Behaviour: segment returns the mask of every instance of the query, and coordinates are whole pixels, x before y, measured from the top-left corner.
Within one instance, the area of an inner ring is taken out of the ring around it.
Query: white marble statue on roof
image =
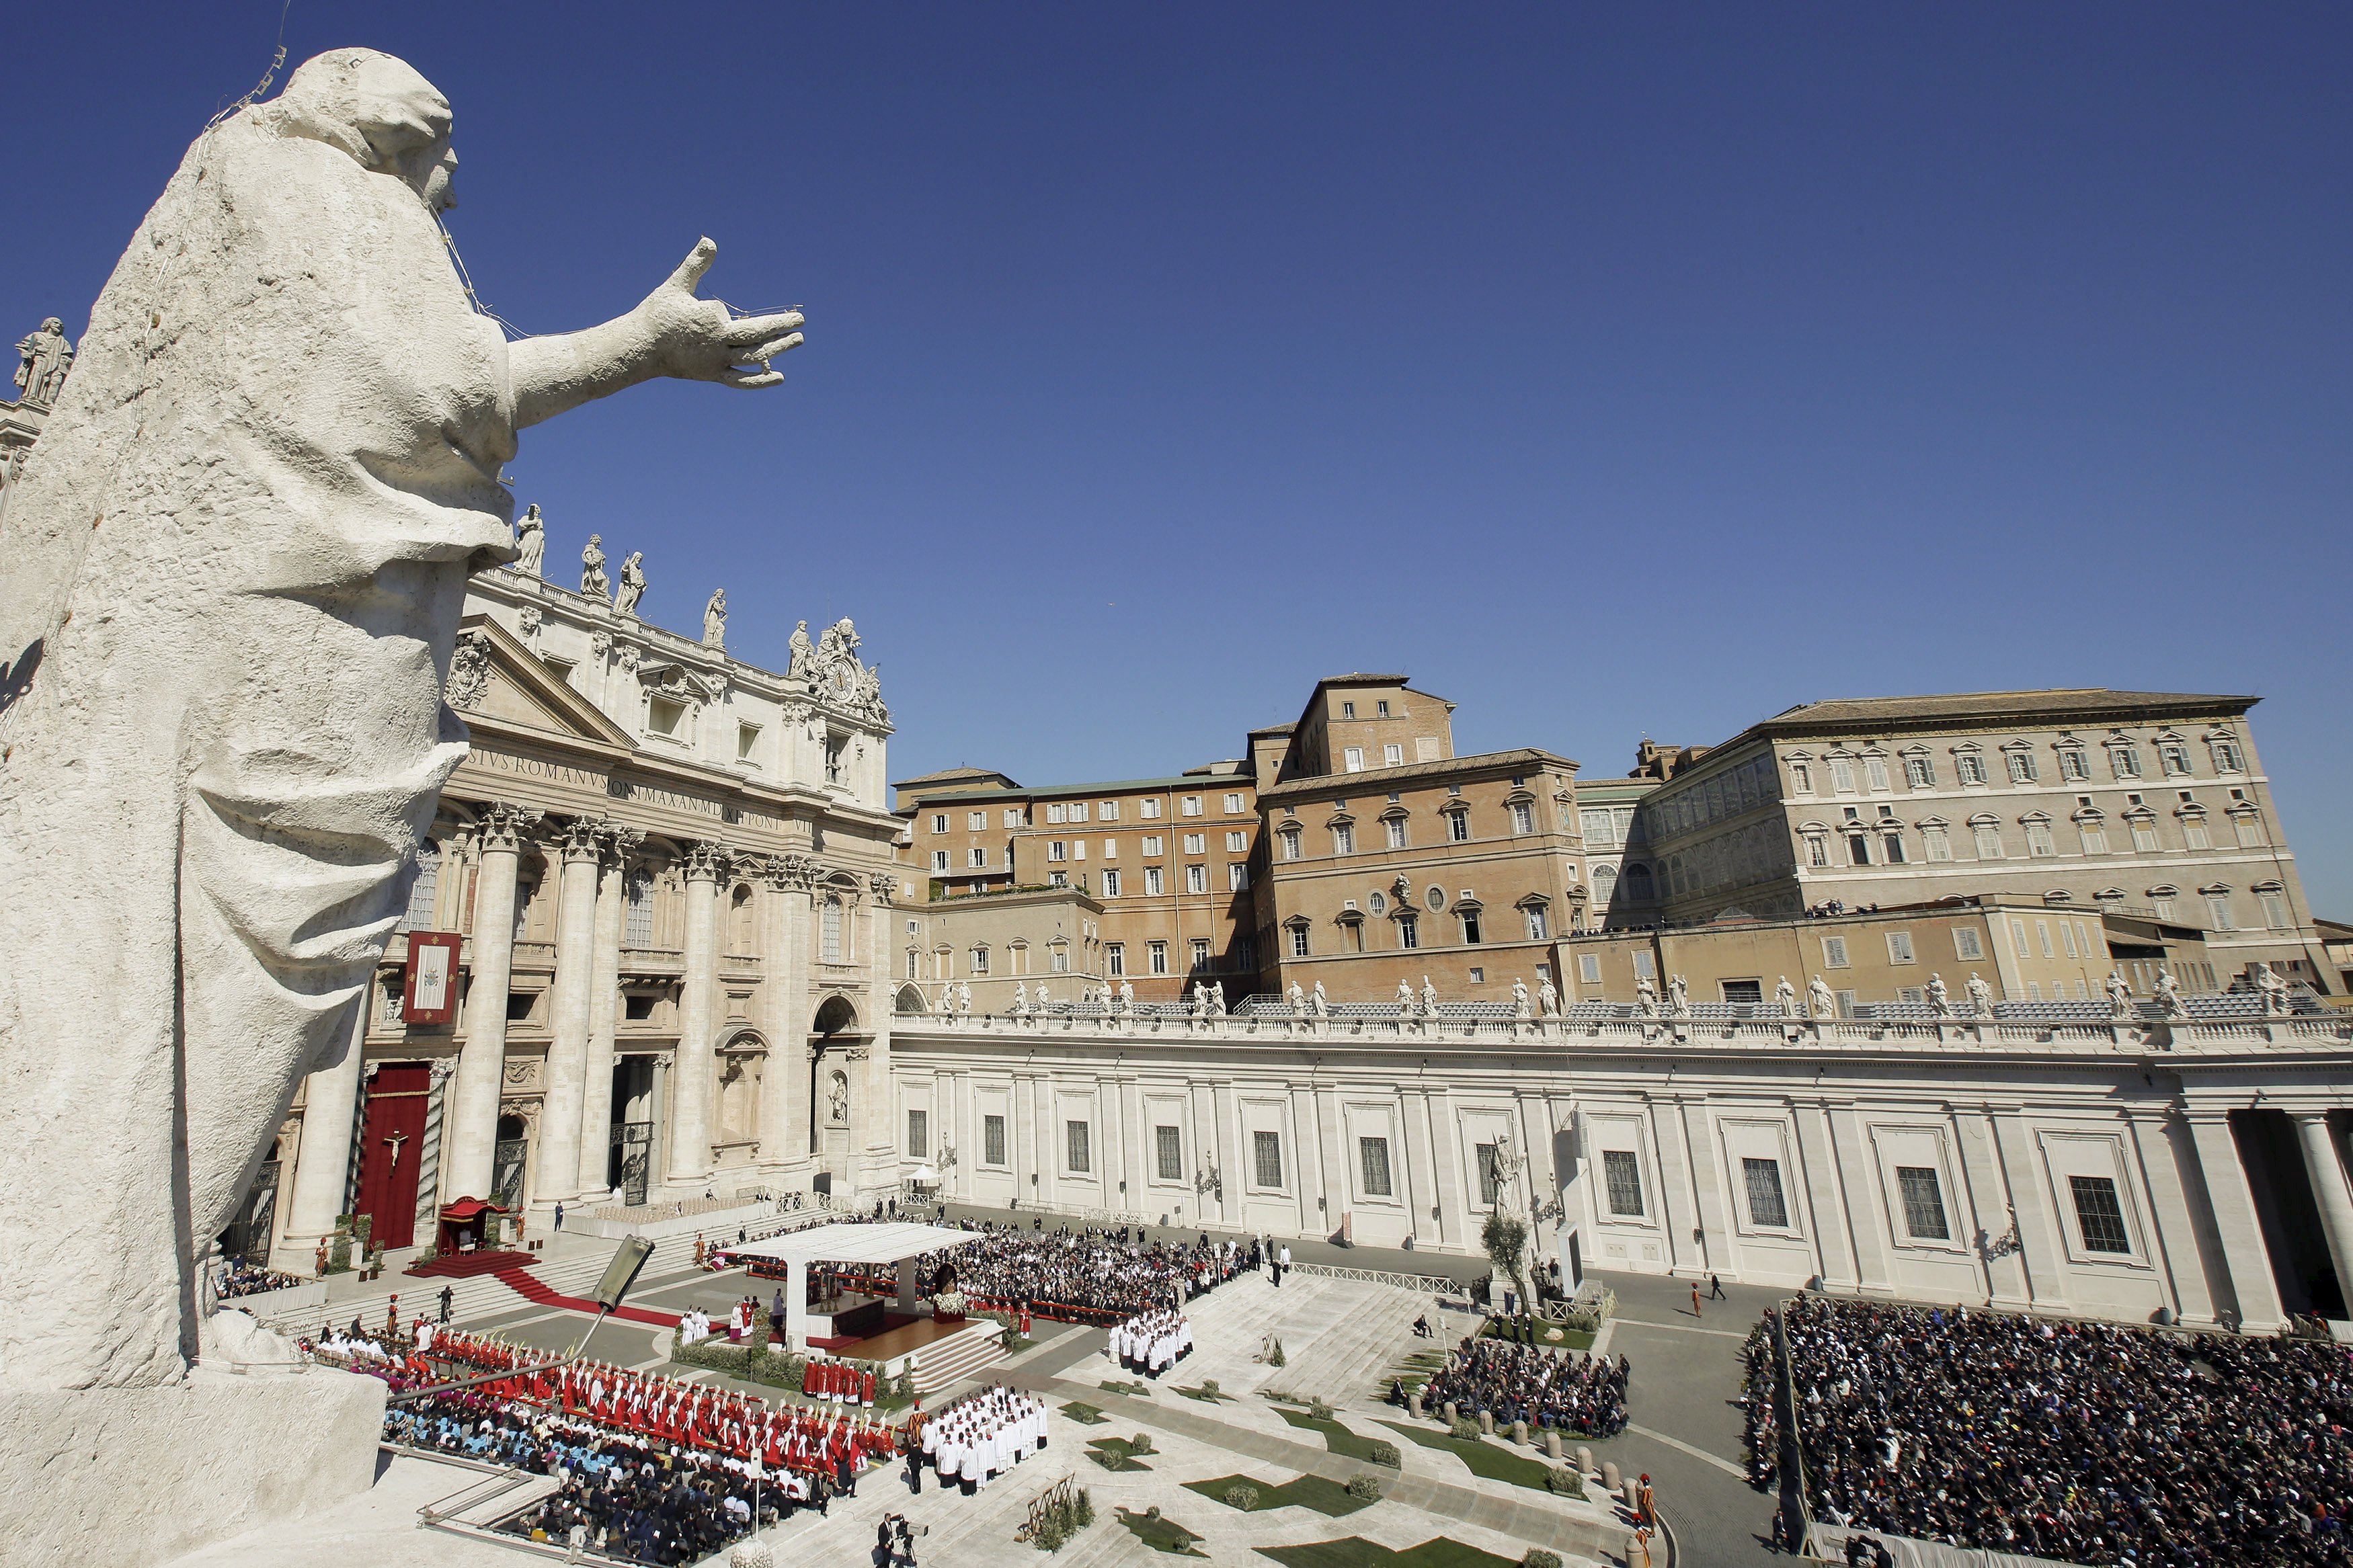
[[[46,318],[39,328],[16,345],[21,362],[13,377],[23,403],[46,406],[57,403],[77,352],[65,333],[61,318]]]
[[[9,1088],[0,1119],[0,1391],[150,1386],[179,1380],[199,1349],[223,1355],[198,1305],[197,1268],[249,1182],[305,1073],[336,1059],[401,908],[413,854],[468,734],[441,701],[470,574],[516,557],[512,498],[499,480],[522,427],[661,375],[763,388],[782,379],[760,363],[798,343],[797,314],[743,320],[694,292],[716,249],[707,239],[634,310],[586,331],[512,342],[468,301],[436,216],[452,204],[449,103],[405,62],[369,49],[335,49],[300,67],[276,100],[234,112],[197,139],[115,268],[0,537],[12,590],[0,599],[0,1071]]]
[[[517,525],[516,542],[517,556],[512,564],[516,571],[536,577],[542,575],[545,544],[544,524],[538,505],[534,503],[528,507]]]

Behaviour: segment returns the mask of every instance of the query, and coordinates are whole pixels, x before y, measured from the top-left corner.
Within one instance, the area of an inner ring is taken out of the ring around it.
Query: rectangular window
[[[1142,818],[1149,820],[1161,818],[1162,813],[1162,801],[1156,797],[1144,799],[1139,805],[1139,814]]]
[[[2079,959],[2087,955],[2079,951],[2073,925],[2070,922],[2061,921],[2060,931],[2063,949],[2067,957],[2073,959]]]
[[[1890,931],[1884,934],[1890,963],[1907,964],[1916,962],[1912,936],[1908,931]]]
[[[1983,943],[1978,931],[1974,926],[1957,926],[1952,929],[1957,958],[1963,961],[1980,962],[1984,956]]]
[[[1154,941],[1147,943],[1148,972],[1154,975],[1165,975],[1168,973],[1167,946],[1166,941]]]
[[[2049,921],[2039,920],[2035,922],[2042,956],[2046,959],[2055,958],[2056,954],[2052,942]]]
[[[1173,1125],[1159,1125],[1155,1128],[1157,1179],[1164,1181],[1178,1181],[1183,1179],[1180,1128]]]
[[[1978,859],[1985,860],[2004,858],[2005,851],[1999,826],[1991,822],[1974,825],[1973,832],[1976,855]]]
[[[1114,823],[1120,820],[1120,803],[1115,800],[1106,800],[1100,803],[1098,814],[1099,820],[1105,823]]]
[[[2227,931],[2234,929],[2228,896],[2225,892],[2204,895],[2208,912],[2208,922],[2211,929],[2217,931]]]
[[[989,950],[985,947],[974,947],[969,953],[969,973],[976,975],[987,975],[989,972]]]
[[[2263,910],[2266,927],[2276,930],[2288,929],[2291,925],[2288,906],[2283,890],[2274,889],[2258,889],[2257,896]]]
[[[1806,838],[1808,863],[1810,867],[1826,868],[1831,864],[1828,839],[1818,833],[1807,835]]]
[[[1833,758],[1831,763],[1833,789],[1838,793],[1846,794],[1853,793],[1856,787],[1855,777],[1852,762],[1842,758]]]
[[[1527,834],[1535,831],[1534,808],[1527,803],[1514,803],[1511,807],[1512,828],[1514,834]]]
[[[1601,981],[1601,965],[1599,954],[1588,952],[1579,955],[1579,975],[1581,984],[1598,985]]]
[[[1234,861],[1228,864],[1229,890],[1238,892],[1247,890],[1249,886],[1249,875],[1247,862]]]
[[[1637,1153],[1627,1151],[1604,1151],[1602,1159],[1609,1211],[1612,1215],[1638,1217],[1644,1214],[1641,1184]]]
[[[1378,700],[1376,705],[1377,717],[1387,718],[1391,716],[1391,706],[1388,700]]]
[[[1404,761],[1402,743],[1385,743],[1383,750],[1383,767],[1395,767],[1402,765]]]
[[[2243,757],[2238,743],[2233,739],[2217,738],[2209,741],[2210,751],[2215,770],[2219,773],[2239,773],[2244,770]]]
[[[1754,1226],[1768,1228],[1787,1228],[1788,1223],[1778,1161],[1774,1159],[1747,1157],[1742,1163],[1750,1218]]]
[[[2039,776],[2036,763],[2031,752],[2006,752],[2008,775],[2011,783],[2023,784],[2035,782]]]
[[[2107,753],[2112,774],[2116,780],[2134,780],[2143,776],[2137,748],[2128,744],[2108,746]]]
[[[1089,820],[1089,805],[1084,802],[1074,802],[1070,805],[1069,813],[1069,820],[1074,824],[1083,824]]]
[[[1546,941],[1549,937],[1547,910],[1542,906],[1531,905],[1525,910],[1527,940],[1534,942]]]
[[[1388,1142],[1387,1137],[1366,1137],[1358,1138],[1363,1192],[1366,1196],[1394,1196]]]
[[[1116,869],[1106,868],[1101,874],[1101,886],[1103,895],[1107,898],[1115,898],[1121,895],[1121,872]]]
[[[1050,952],[1050,968],[1051,973],[1069,973],[1069,952],[1066,946],[1058,944],[1052,948]]]
[[[931,830],[935,834],[943,834],[949,831],[949,818],[947,814],[934,814],[931,824]]]
[[[2132,1252],[2114,1179],[2073,1174],[2068,1178],[2085,1251],[2128,1255]]]
[[[2191,772],[2189,748],[2186,743],[2176,742],[2163,742],[2158,747],[2162,770],[2167,776],[2189,776]]]
[[[1243,936],[1237,939],[1235,949],[1235,968],[1245,973],[1255,973],[1258,967],[1255,941],[1253,937]]]
[[[1392,817],[1384,822],[1387,847],[1390,849],[1400,849],[1408,847],[1407,822],[1404,817]]]
[[[1187,890],[1191,893],[1203,893],[1208,891],[1207,867],[1200,864],[1190,864],[1186,867]]]
[[[1348,747],[1344,749],[1344,771],[1351,773],[1365,770],[1365,752],[1363,747]]]
[[[1065,824],[1068,820],[1067,805],[1060,803],[1052,803],[1048,805],[1048,821],[1050,825]]]
[[[951,868],[951,855],[949,850],[938,849],[932,852],[932,868],[935,871],[945,872]]]
[[[1479,913],[1474,910],[1466,910],[1461,915],[1463,943],[1477,945],[1482,941],[1482,929]]]
[[[1822,947],[1825,966],[1831,968],[1844,968],[1850,966],[1847,939],[1841,935],[1822,938]]]
[[[1066,1121],[1066,1169],[1072,1173],[1085,1173],[1091,1170],[1090,1124],[1082,1120]]]
[[[1210,962],[1210,942],[1206,939],[1195,938],[1189,942],[1192,972],[1198,973],[1208,969]]]
[[[1813,793],[1812,775],[1810,766],[1807,763],[1794,762],[1789,764],[1789,770],[1792,794],[1810,795]]]
[[[1068,858],[1066,841],[1049,841],[1047,859],[1050,862],[1062,862]]]
[[[1466,842],[1471,837],[1467,811],[1458,810],[1448,813],[1450,840],[1455,842]]]
[[[1953,857],[1948,829],[1941,826],[1924,827],[1922,831],[1926,858],[1932,862],[1949,862]]]
[[[1278,837],[1282,857],[1285,861],[1294,861],[1303,858],[1303,842],[1301,831],[1294,827],[1288,827],[1279,831]]]
[[[928,1111],[922,1109],[910,1109],[907,1112],[907,1152],[911,1157],[923,1158],[928,1154],[927,1131]]]
[[[1145,873],[1145,889],[1146,896],[1159,897],[1166,892],[1164,868],[1155,866],[1146,868]]]
[[[1905,759],[1905,765],[1908,786],[1922,789],[1934,787],[1936,781],[1933,759],[1926,755],[1915,755]]]
[[[1288,926],[1290,954],[1296,959],[1309,956],[1309,927],[1303,923]]]
[[[2192,850],[2211,848],[2211,844],[2205,817],[2192,815],[2182,816],[2182,829],[2185,847]]]
[[[2160,847],[2153,818],[2136,818],[2129,821],[2135,852],[2149,853],[2158,851]]]
[[[1950,1240],[1950,1233],[1936,1170],[1930,1168],[1900,1166],[1895,1168],[1907,1235],[1916,1239]]]
[[[820,925],[821,955],[825,963],[844,963],[848,956],[844,937],[843,907],[838,899],[828,899],[823,906]]]
[[[753,724],[739,723],[736,753],[739,761],[751,761],[756,746],[760,727]]]
[[[991,1113],[983,1117],[983,1164],[994,1167],[1002,1167],[1008,1163],[1007,1144],[1007,1117]]]
[[[1353,825],[1342,824],[1332,828],[1335,855],[1348,855],[1354,852]]]
[[[1637,951],[1631,956],[1632,968],[1637,976],[1655,979],[1656,971],[1653,955],[1647,951]]]
[[[1243,794],[1233,792],[1224,794],[1222,804],[1223,812],[1227,815],[1239,815],[1246,809]]]
[[[1493,1207],[1501,1194],[1501,1179],[1498,1144],[1493,1143],[1479,1143],[1474,1147],[1481,1191],[1481,1205]]]
[[[1847,834],[1847,844],[1851,863],[1859,866],[1866,866],[1872,863],[1867,835],[1858,832]]]
[[[1618,841],[1613,830],[1612,814],[1607,809],[1590,809],[1579,811],[1580,831],[1588,851],[1618,847]]]
[[[1200,816],[1203,813],[1203,797],[1198,795],[1187,795],[1180,798],[1179,805],[1180,815],[1189,817]]]
[[[1342,705],[1343,717],[1346,719],[1354,719],[1356,715],[1356,707],[1354,701],[1344,701]]]
[[[1894,865],[1905,863],[1905,855],[1900,832],[1887,831],[1881,834],[1883,864]]]
[[[2060,750],[2057,753],[2061,779],[2070,781],[2084,781],[2089,778],[2087,756],[2083,751],[2070,747]]]
[[[2103,825],[2095,821],[2087,821],[2079,825],[2078,829],[2082,852],[2086,855],[2105,855],[2108,850]]]
[[[1206,834],[1187,834],[1182,836],[1182,852],[1187,855],[1198,855],[1205,852],[1206,845]]]
[[[1406,914],[1399,917],[1397,923],[1400,947],[1406,950],[1419,949],[1419,924],[1417,915]]]
[[[1763,1000],[1762,978],[1726,979],[1720,982],[1721,998],[1724,1003],[1731,1005],[1760,1005]]]
[[[2236,841],[2239,847],[2263,847],[2265,841],[2260,818],[2251,811],[2234,816],[2233,821]]]
[[[1246,831],[1228,831],[1225,837],[1225,847],[1228,852],[1236,854],[1246,853],[1248,848],[1248,838]]]
[[[1109,975],[1115,977],[1124,976],[1126,973],[1124,966],[1124,947],[1123,942],[1110,942],[1105,944],[1106,971]]]
[[[2054,836],[2049,824],[2042,822],[2030,822],[2025,825],[2029,852],[2031,858],[2048,858],[2055,856]]]
[[[1147,858],[1156,858],[1165,853],[1165,840],[1160,835],[1143,836],[1140,845],[1141,853]]]
[[[1957,777],[1963,785],[1982,785],[1988,782],[1982,755],[1975,752],[1957,752],[1955,759]]]
[[[1868,788],[1877,792],[1884,792],[1891,788],[1890,775],[1884,761],[1879,758],[1868,758],[1865,763],[1865,776]]]
[[[1254,1185],[1261,1189],[1280,1189],[1282,1185],[1282,1165],[1280,1133],[1261,1131],[1253,1132]]]

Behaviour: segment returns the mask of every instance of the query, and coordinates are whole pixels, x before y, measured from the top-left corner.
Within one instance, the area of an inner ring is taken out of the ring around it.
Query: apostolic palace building
[[[611,565],[596,537],[559,584],[535,510],[521,524],[522,561],[477,578],[446,695],[472,733],[347,1051],[310,1075],[225,1247],[306,1270],[322,1242],[363,1216],[376,1246],[423,1245],[459,1199],[488,1200],[511,1216],[628,1226],[652,1204],[683,1223],[791,1193],[866,1203],[908,1185],[993,1208],[1473,1254],[1488,1211],[1512,1205],[1571,1277],[1594,1268],[2263,1331],[2300,1311],[2344,1321],[2353,1267],[2353,1027],[2346,976],[2306,900],[2249,721],[2254,697],[2073,689],[1808,702],[1709,747],[1642,745],[1630,775],[1598,779],[1546,746],[1458,754],[1451,703],[1395,673],[1319,679],[1294,718],[1238,731],[1237,753],[1131,779],[1029,786],[982,765],[889,782],[890,717],[850,621],[796,634],[782,674],[731,657],[722,594],[691,637],[640,619],[642,556]],[[45,408],[0,403],[0,509]]]

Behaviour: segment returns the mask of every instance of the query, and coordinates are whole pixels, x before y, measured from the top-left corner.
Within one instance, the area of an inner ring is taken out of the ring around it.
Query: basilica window
[[[1406,950],[1419,949],[1419,921],[1416,915],[1406,913],[1399,916],[1397,921],[1400,948]]]
[[[1760,1228],[1788,1228],[1788,1221],[1778,1159],[1746,1157],[1741,1161],[1751,1223]]]
[[[1631,1151],[1603,1151],[1602,1159],[1609,1210],[1613,1216],[1640,1217],[1645,1215],[1638,1155]]]
[[[1274,1131],[1260,1131],[1252,1133],[1254,1186],[1261,1189],[1279,1190],[1282,1185],[1282,1165],[1280,1133]]]
[[[1155,1131],[1157,1180],[1167,1182],[1181,1181],[1182,1177],[1181,1128],[1172,1125],[1156,1125]]]
[[[989,1114],[983,1117],[983,1142],[982,1162],[984,1165],[1001,1168],[1008,1164],[1007,1138],[1007,1118],[1000,1114]]]
[[[1365,1195],[1384,1197],[1394,1196],[1388,1141],[1386,1137],[1366,1136],[1358,1139],[1361,1189]]]
[[[419,845],[415,856],[415,870],[404,915],[398,929],[403,931],[432,929],[436,914],[441,854],[438,844],[428,838]]]
[[[2132,1251],[2114,1178],[2071,1174],[2068,1181],[2085,1251],[2128,1255]]]
[[[1166,975],[1168,972],[1167,942],[1156,940],[1147,943],[1148,972],[1154,975]]]
[[[1895,1170],[1907,1235],[1915,1239],[1949,1240],[1950,1232],[1937,1173],[1934,1168],[1898,1166]]]
[[[824,963],[837,963],[845,962],[843,908],[839,898],[828,896],[824,902],[821,911],[821,953]]]
[[[1070,1120],[1066,1121],[1066,1169],[1072,1173],[1088,1173],[1091,1170],[1091,1126],[1086,1121]]]
[[[1197,973],[1205,972],[1210,967],[1211,945],[1208,940],[1197,938],[1189,941],[1191,972]]]
[[[924,1158],[928,1152],[928,1110],[922,1109],[909,1109],[907,1112],[907,1153],[913,1158]]]
[[[1305,921],[1295,921],[1287,926],[1290,955],[1294,958],[1304,958],[1310,955],[1310,942],[1309,927]]]

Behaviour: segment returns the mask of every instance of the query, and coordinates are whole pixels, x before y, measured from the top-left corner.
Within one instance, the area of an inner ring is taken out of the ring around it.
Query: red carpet
[[[594,1314],[598,1309],[596,1301],[556,1293],[525,1268],[511,1266],[494,1270],[504,1284],[536,1304]],[[681,1316],[623,1305],[609,1315],[614,1319],[660,1327],[677,1327]]]
[[[473,1252],[439,1256],[427,1261],[414,1264],[403,1270],[404,1274],[414,1277],[468,1278],[527,1265],[534,1260],[531,1254],[510,1250],[478,1250]]]

